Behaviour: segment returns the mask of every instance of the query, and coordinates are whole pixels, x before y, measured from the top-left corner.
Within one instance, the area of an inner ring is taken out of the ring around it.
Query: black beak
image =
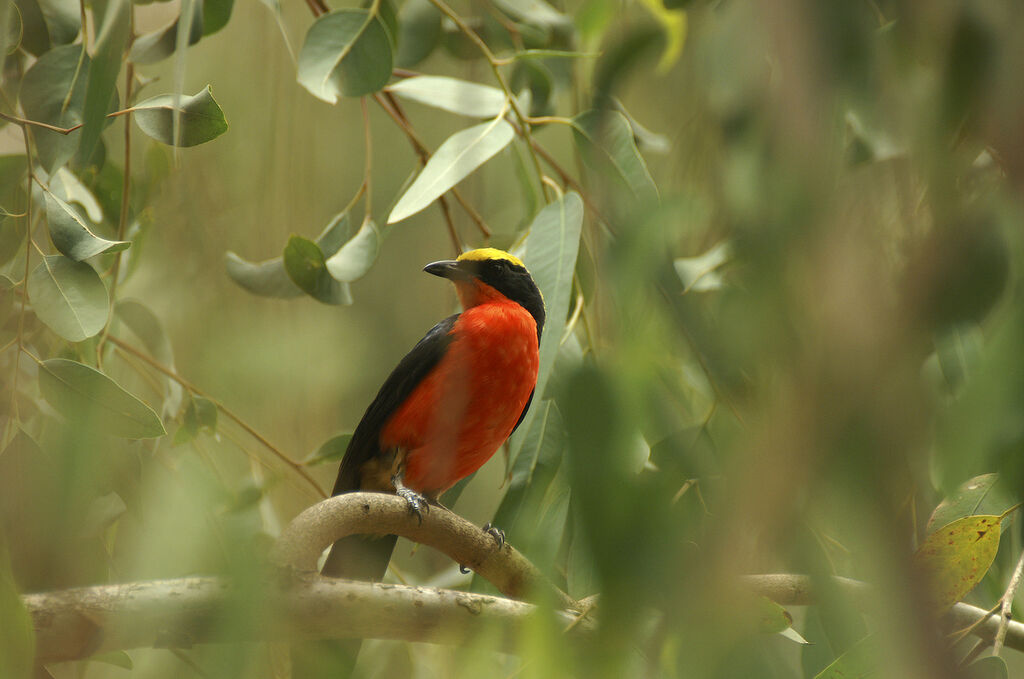
[[[424,267],[424,271],[433,275],[452,280],[465,280],[471,276],[460,266],[460,263],[454,260],[443,260],[431,263]]]

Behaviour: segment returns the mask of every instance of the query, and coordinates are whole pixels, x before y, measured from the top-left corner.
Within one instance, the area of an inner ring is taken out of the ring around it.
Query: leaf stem
[[[302,465],[291,458],[219,401],[159,362],[155,359],[115,336],[110,335],[108,341],[141,360],[154,369],[177,382],[187,390],[210,401],[227,417],[233,421],[270,451],[276,457],[300,476],[323,497],[327,497],[327,493],[311,475],[304,469]]]

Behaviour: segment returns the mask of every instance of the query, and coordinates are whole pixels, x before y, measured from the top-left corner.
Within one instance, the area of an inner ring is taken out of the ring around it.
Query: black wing
[[[390,417],[445,355],[454,338],[450,333],[460,314],[454,314],[435,325],[399,363],[386,380],[364,414],[353,435],[343,459],[332,495],[359,490],[359,471],[363,464],[379,453],[379,437],[381,431]]]

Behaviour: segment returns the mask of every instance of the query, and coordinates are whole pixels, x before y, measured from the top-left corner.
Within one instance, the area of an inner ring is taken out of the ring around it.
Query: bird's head
[[[423,271],[451,280],[454,284],[463,307],[468,308],[493,300],[504,298],[517,303],[526,309],[533,317],[537,325],[538,337],[541,332],[545,317],[544,303],[541,293],[521,260],[508,252],[494,248],[482,248],[465,252],[456,259],[433,262],[425,267]]]

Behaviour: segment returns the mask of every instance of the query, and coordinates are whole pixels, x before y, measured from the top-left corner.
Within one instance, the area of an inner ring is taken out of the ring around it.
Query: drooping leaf
[[[141,35],[133,43],[129,58],[135,64],[152,64],[163,60],[174,54],[178,42],[179,24],[182,19],[180,17],[168,25],[155,31]],[[190,17],[188,29],[188,45],[196,44],[204,35],[204,19],[205,7],[210,1],[194,0],[190,5]],[[214,0],[211,19],[226,21],[231,11],[231,3],[224,0]],[[223,16],[225,2],[227,6],[227,16]]]
[[[731,245],[729,241],[722,241],[704,253],[693,257],[679,258],[674,261],[674,267],[684,287],[684,292],[703,292],[721,289],[723,280],[718,270],[731,259]]]
[[[42,55],[24,75],[20,92],[20,99],[25,115],[29,119],[64,128],[70,128],[83,122],[83,107],[85,103],[88,75],[91,61],[87,55],[83,55],[81,45],[76,44],[56,47]],[[64,164],[73,156],[81,138],[81,130],[66,135],[41,128],[33,129],[39,161],[48,172]]]
[[[292,282],[284,268],[283,258],[279,256],[262,262],[254,263],[243,259],[233,252],[227,252],[226,257],[226,266],[229,276],[239,285],[254,294],[267,297],[288,298],[300,296],[304,293]],[[348,214],[344,212],[334,217],[318,238],[317,244],[326,257],[333,256],[345,241],[349,234],[349,223]],[[351,304],[351,297],[346,286],[342,286],[344,298],[343,304]]]
[[[81,14],[79,4],[73,0],[39,0],[39,5],[47,26],[51,41],[56,45],[68,44],[74,41],[81,29]]]
[[[21,44],[27,52],[38,57],[43,56],[52,46],[47,23],[37,0],[15,0],[22,27]]]
[[[8,55],[14,53],[20,45],[22,38],[24,28],[20,11],[16,2],[8,2],[6,12],[0,12],[0,55]]]
[[[395,61],[396,66],[403,68],[412,68],[425,59],[437,47],[441,37],[441,13],[427,0],[406,0],[399,13],[399,26],[398,49]]]
[[[189,147],[208,142],[224,133],[228,128],[228,124],[221,109],[213,97],[210,85],[195,95],[181,97],[177,104],[177,109],[179,124],[177,144],[174,138],[175,99],[174,95],[162,95],[151,98],[133,107],[133,117],[138,125],[147,135],[164,144]]]
[[[33,622],[25,607],[15,582],[6,537],[0,528],[0,676],[16,679],[28,679],[33,676],[35,641]]]
[[[129,299],[121,299],[114,306],[115,316],[133,333],[141,340],[146,350],[164,366],[173,369],[175,364],[172,346],[161,322],[154,312],[140,301]],[[180,384],[175,380],[165,377],[165,393],[162,414],[169,418],[178,412],[183,396],[183,390]]]
[[[91,159],[107,121],[106,116],[116,95],[116,80],[122,64],[122,56],[129,37],[131,4],[129,0],[97,0],[94,4],[94,14],[98,28],[93,56],[88,69],[88,82],[83,105],[83,126],[78,156],[83,162]]]
[[[348,299],[343,283],[333,279],[327,269],[324,254],[316,243],[302,237],[293,235],[289,240],[283,254],[284,267],[293,283],[304,292],[322,303],[335,305],[345,304]]]
[[[76,203],[83,208],[88,219],[97,224],[103,221],[104,217],[102,208],[94,195],[77,177],[65,167],[60,167],[52,176],[49,183],[49,188],[54,194],[68,203]]]
[[[95,235],[73,207],[48,191],[45,196],[47,218],[51,239],[58,250],[66,256],[78,262],[105,252],[114,252],[126,249],[130,246],[130,241],[111,241]]]
[[[203,36],[207,36],[219,31],[226,25],[230,18],[233,8],[234,0],[203,0],[202,5],[202,16]]]
[[[577,193],[569,192],[544,208],[534,219],[525,242],[523,260],[543,295],[546,309],[546,320],[540,343],[539,368],[534,403],[542,398],[554,365],[563,334],[570,301],[572,282],[582,229],[583,215],[583,202]],[[524,421],[511,440],[510,447],[514,460],[523,442],[522,433],[531,427],[535,409],[531,408]]]
[[[314,465],[341,461],[347,449],[352,437],[352,433],[345,433],[333,437],[325,442],[315,451],[308,456],[302,463],[306,465]]]
[[[928,581],[932,605],[936,612],[943,612],[959,601],[982,580],[994,560],[999,546],[1001,517],[994,515],[979,515],[964,517],[946,525],[929,535],[921,544],[915,554],[915,562]]]
[[[986,510],[995,511],[991,495],[992,489],[998,479],[998,474],[992,473],[978,476],[970,479],[959,487],[953,494],[943,499],[931,514],[926,527],[926,532],[931,533],[941,527],[961,518],[978,514]]]
[[[629,123],[623,115],[616,111],[606,111],[590,110],[575,117],[573,127],[575,139],[584,162],[595,170],[628,190],[640,204],[656,204],[659,200],[657,188],[644,160],[637,149]]]
[[[971,679],[1009,679],[1009,671],[1006,662],[1000,656],[989,656],[977,659],[966,667],[965,676]]]
[[[387,223],[392,224],[412,216],[425,208],[510,143],[514,136],[514,129],[500,117],[490,121],[455,133],[444,142],[431,157],[414,182],[398,201],[388,218]]]
[[[793,621],[792,615],[783,607],[765,596],[755,596],[751,608],[751,613],[756,623],[758,631],[763,634],[769,634],[782,632],[791,626]]]
[[[392,65],[392,46],[386,27],[380,17],[362,9],[342,9],[322,16],[316,20],[307,33],[298,59],[298,82],[316,97],[328,103],[336,103],[339,96],[356,97],[379,91],[387,82],[391,75]]]
[[[357,233],[333,255],[326,259],[325,263],[329,273],[335,280],[347,283],[357,280],[366,274],[375,262],[379,253],[381,237],[377,225],[370,219],[366,219]]]
[[[392,84],[387,89],[398,96],[457,114],[482,118],[494,118],[502,113],[506,105],[506,98],[504,92],[497,88],[444,76],[415,76]]]
[[[72,421],[94,426],[98,432],[117,437],[135,439],[160,437],[166,433],[160,419],[149,406],[125,390],[107,376],[91,367],[66,359],[50,359],[40,364],[39,383],[41,394],[57,411]]]
[[[109,314],[109,300],[107,290],[99,276],[88,263],[76,262],[61,255],[45,256],[29,277],[29,292],[34,312],[50,329],[65,339],[74,342],[81,341],[100,332],[106,324]]]

